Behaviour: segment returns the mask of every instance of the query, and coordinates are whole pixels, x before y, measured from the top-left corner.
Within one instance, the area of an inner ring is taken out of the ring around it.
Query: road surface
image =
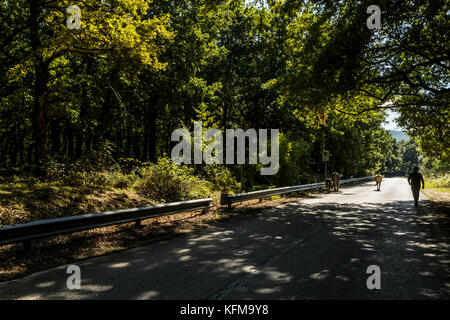
[[[374,181],[343,188],[337,193],[313,195],[299,202],[285,204],[224,223],[211,229],[138,248],[88,260],[78,263],[81,271],[81,289],[67,290],[67,265],[30,275],[22,279],[0,283],[0,299],[448,299],[450,295],[448,237],[448,221],[424,205],[425,196],[421,194],[421,206],[414,208],[411,192],[405,178],[383,179],[381,191],[377,193]],[[367,268],[372,265],[380,266],[381,289],[369,290],[367,286]]]

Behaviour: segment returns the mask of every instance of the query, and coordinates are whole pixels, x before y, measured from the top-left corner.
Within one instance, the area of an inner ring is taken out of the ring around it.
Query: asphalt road
[[[22,279],[0,283],[0,299],[449,299],[450,293],[448,240],[450,234],[446,217],[439,216],[426,206],[426,197],[421,194],[421,206],[413,207],[412,195],[406,180],[401,178],[383,179],[381,191],[377,193],[374,181],[344,188],[337,193],[314,195],[299,202],[286,204],[230,221],[215,228],[142,247],[77,263],[81,271],[81,289],[69,290],[66,286],[66,265],[30,275]],[[369,276],[366,272],[370,265],[380,266],[381,289],[368,290],[366,282]]]

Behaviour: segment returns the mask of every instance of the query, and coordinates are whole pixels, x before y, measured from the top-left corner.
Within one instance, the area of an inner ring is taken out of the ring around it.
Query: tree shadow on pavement
[[[67,290],[66,285],[66,266],[12,282],[0,284],[0,298],[89,299],[446,299],[450,298],[449,285],[449,260],[448,249],[449,229],[448,220],[434,213],[426,205],[414,209],[411,201],[399,201],[385,204],[365,203],[361,204],[323,203],[310,204],[290,203],[256,213],[247,219],[229,221],[212,230],[175,238],[148,246],[85,261],[80,263],[82,283],[81,290]],[[366,282],[369,275],[365,272],[370,265],[378,265],[381,270],[381,290],[368,290]]]

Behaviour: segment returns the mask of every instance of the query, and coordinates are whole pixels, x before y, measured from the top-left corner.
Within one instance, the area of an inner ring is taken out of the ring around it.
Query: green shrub
[[[446,173],[445,175],[437,178],[426,179],[426,176],[425,179],[425,183],[426,187],[433,188],[449,188],[450,186],[450,173]]]
[[[195,176],[193,168],[182,165],[177,165],[167,158],[160,158],[157,164],[152,165],[142,170],[143,178],[138,184],[138,188],[141,192],[155,201],[170,202],[197,199],[208,197],[212,192],[212,184]]]
[[[109,171],[111,172],[106,172],[104,173],[105,177],[104,185],[111,186],[115,188],[119,188],[124,189],[132,186],[138,179],[138,177],[132,173],[133,174],[125,174],[119,171]]]
[[[106,185],[106,180],[107,182],[106,176],[104,172],[86,171],[80,171],[70,170],[66,175],[61,178],[62,183],[65,185],[72,186],[101,185]]]
[[[217,191],[230,192],[234,193],[241,191],[241,183],[237,182],[235,178],[232,174],[229,169],[221,165],[214,164],[212,165],[202,165],[197,168],[199,175],[205,180],[209,181],[211,184],[213,189]]]
[[[47,174],[47,178],[51,179],[55,177],[58,177],[64,174],[66,170],[66,165],[62,163],[57,162],[55,159],[51,158],[49,160],[45,162],[43,166],[45,171]]]
[[[133,158],[122,158],[118,159],[118,165],[119,165],[122,172],[130,173],[138,169],[138,168],[143,166],[143,163],[140,161]]]

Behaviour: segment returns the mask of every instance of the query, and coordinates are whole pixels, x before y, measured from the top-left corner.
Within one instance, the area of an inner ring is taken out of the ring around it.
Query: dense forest
[[[322,151],[329,150],[329,171],[338,171],[349,177],[381,172],[393,175],[404,175],[425,158],[445,164],[449,163],[449,68],[449,1],[377,1],[382,13],[380,30],[369,30],[366,24],[369,14],[365,11],[372,1],[337,1],[153,0],[1,0],[0,8],[0,168],[23,168],[47,178],[56,172],[93,167],[100,171],[113,162],[124,171],[169,157],[174,144],[170,137],[174,130],[184,127],[192,131],[194,121],[202,121],[204,128],[280,129],[280,168],[275,176],[260,176],[257,165],[193,166],[195,171],[207,175],[212,171],[229,170],[232,177],[247,186],[268,185],[291,185],[323,179]],[[413,140],[397,143],[382,126],[387,108],[400,113],[399,123]],[[81,29],[69,29],[66,25],[68,6],[76,4],[81,10]]]

